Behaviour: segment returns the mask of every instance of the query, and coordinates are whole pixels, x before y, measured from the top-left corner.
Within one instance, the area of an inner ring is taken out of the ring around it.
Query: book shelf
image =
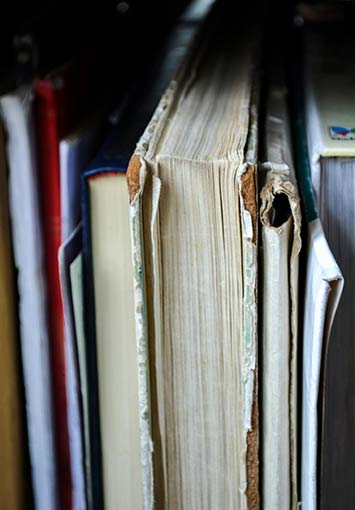
[[[115,118],[119,119],[116,125],[120,126],[122,110],[126,114],[125,121],[130,116],[131,110],[125,110],[127,104],[138,97],[143,83],[148,89],[155,73],[150,74],[150,68],[155,57],[157,58],[172,34],[176,25],[176,21],[181,15],[191,2],[191,0],[175,0],[167,2],[163,0],[136,0],[114,1],[110,0],[87,2],[80,0],[74,2],[67,0],[52,0],[48,2],[38,0],[27,2],[23,1],[14,3],[7,2],[9,9],[0,22],[0,43],[2,49],[0,53],[0,96],[5,96],[13,90],[25,89],[39,76],[48,78],[48,73],[55,69],[62,69],[67,62],[74,63],[73,57],[87,52],[94,56],[96,71],[96,78],[86,80],[88,92],[87,105],[94,96],[90,96],[91,90],[100,90],[101,98],[95,97],[98,103],[102,100],[102,96],[107,95],[107,103],[104,107],[111,111],[110,122],[115,126]],[[305,35],[308,30],[317,33],[327,32],[329,39],[339,39],[339,45],[348,44],[350,48],[354,42],[353,24],[355,19],[355,0],[331,1],[321,3],[313,1],[297,2],[293,0],[284,1],[280,0],[270,0],[265,4],[258,6],[258,14],[255,14],[255,24],[259,26],[260,37],[263,41],[260,51],[260,62],[258,70],[260,82],[260,101],[256,107],[259,116],[258,120],[260,133],[266,131],[268,112],[268,96],[274,85],[270,71],[273,67],[276,53],[282,64],[286,82],[279,88],[285,91],[286,114],[290,119],[290,132],[291,142],[286,142],[293,147],[291,159],[295,162],[296,174],[301,197],[302,235],[302,249],[300,253],[299,285],[298,290],[300,298],[297,302],[300,309],[307,303],[307,284],[306,280],[308,257],[306,250],[313,238],[314,232],[310,234],[307,230],[309,224],[318,219],[318,215],[326,217],[325,209],[318,213],[316,201],[319,209],[319,196],[313,197],[313,188],[317,188],[311,180],[311,175],[314,163],[309,157],[309,133],[311,122],[307,116],[307,92],[304,84],[306,79],[303,73],[305,62],[308,56],[306,48]],[[320,510],[345,510],[355,508],[355,486],[354,481],[355,469],[355,361],[353,339],[347,330],[353,328],[350,319],[338,337],[347,337],[342,343],[330,342],[329,349],[324,347],[326,352],[320,351],[320,382],[319,397],[317,401],[318,409],[313,410],[318,417],[315,427],[318,435],[318,443],[316,442],[318,449],[315,454],[317,460],[311,459],[316,465],[318,471],[312,473],[314,483],[311,488],[312,492],[317,486],[314,497],[316,502],[309,506],[305,502],[306,510],[312,510],[316,508]],[[295,477],[296,482],[288,480],[285,483],[302,485],[302,460],[305,454],[300,447],[302,436],[302,421],[300,417],[302,408],[301,395],[305,394],[304,375],[302,371],[307,360],[299,364],[298,373],[298,381],[296,385],[299,392],[297,406],[298,418],[293,418],[298,424],[290,426],[299,429],[295,434],[298,442],[298,446],[288,444],[290,459],[289,463],[297,464],[297,468],[289,468],[297,471],[297,473],[292,472],[289,478]],[[94,168],[90,168],[91,174],[85,176],[85,196],[83,200],[84,204],[83,208],[88,216],[84,221],[84,230],[92,227],[89,207],[90,193],[94,196],[95,186],[100,187],[101,178],[103,188],[108,181],[106,173],[103,178],[103,172],[112,171],[115,175],[110,175],[113,181],[122,182],[121,160],[113,170],[100,163]],[[14,504],[14,510],[18,508],[35,508],[35,502],[36,497],[33,490],[33,474],[31,474],[31,453],[28,446],[29,441],[28,432],[25,425],[22,431],[17,432],[21,437],[24,452],[22,469],[25,473],[26,483],[18,490],[22,492],[24,499]],[[338,273],[334,272],[334,277],[329,278],[329,293],[333,292],[333,304],[336,308],[338,297],[341,293],[341,289],[336,287],[342,278],[340,269],[342,270],[344,265],[349,278],[346,274],[344,294],[350,303],[352,296],[352,292],[348,286],[352,276],[352,268],[345,263],[341,268],[337,267]],[[19,380],[13,384],[20,384],[20,389],[16,390],[20,396],[20,404],[18,413],[23,423],[26,423],[26,405],[25,388],[26,384],[20,359],[18,365]],[[128,174],[131,196],[139,196],[134,194],[137,186],[137,168],[132,169],[132,165],[128,166],[129,161],[124,153],[124,171],[131,169]],[[90,433],[99,438],[102,433],[99,429],[99,405],[98,400],[90,412],[97,415],[95,425],[90,424]],[[352,141],[353,125],[345,126],[332,125],[333,131],[340,130],[340,136],[348,136]],[[341,200],[341,204],[347,203],[347,193],[343,194],[342,190],[334,183],[334,201]],[[333,68],[346,68],[348,62],[342,61],[340,57],[337,62],[330,54],[329,59],[333,58],[329,67],[329,76],[333,72]],[[235,16],[235,26],[238,26],[238,21],[245,3],[240,0],[233,7],[233,16]],[[185,21],[187,27],[194,26],[199,15],[198,9],[187,15]],[[265,215],[265,224],[252,216],[249,220],[254,227],[254,223],[258,225],[260,238],[262,237],[262,227],[269,226],[268,221],[269,216]],[[267,154],[267,137],[260,136],[258,149],[261,155]],[[163,466],[157,462],[154,466],[154,474],[152,466],[150,474],[158,479],[161,474],[158,470],[163,470]],[[160,454],[161,444],[160,431],[153,430],[154,441]],[[260,508],[267,499],[261,487],[261,506],[248,502],[250,510]],[[250,172],[259,172],[258,164],[262,162],[257,159],[244,162],[254,168]],[[100,218],[104,222],[105,214],[105,200],[97,201],[100,211]],[[253,303],[261,317],[260,321],[265,319],[266,313],[261,304]],[[93,456],[101,457],[99,439],[97,445],[86,447],[94,451]],[[93,257],[92,239],[83,239],[87,244],[86,248],[89,252],[89,259]],[[298,323],[299,332],[303,332],[304,320],[303,312],[300,311]],[[101,484],[100,474],[96,476],[94,467],[94,474],[91,473],[95,493],[95,484]],[[100,238],[105,228],[100,229],[100,222],[96,223],[95,237]],[[301,360],[308,348],[302,346],[302,342],[299,342],[299,358]],[[263,396],[267,394],[268,390],[267,385],[260,392],[258,403],[262,405]],[[266,291],[260,282],[254,283],[258,292],[262,296]],[[99,250],[95,251],[94,256],[100,257],[104,260],[107,253],[106,249],[101,252]],[[103,505],[100,494],[93,508],[100,510]],[[143,490],[149,492],[149,501],[153,501],[155,487],[151,488]],[[349,258],[351,254],[351,243],[346,244],[340,235],[339,245],[349,246]],[[152,260],[149,259],[150,269],[154,267],[155,245],[152,249]],[[97,372],[96,352],[93,360],[87,362],[92,363],[91,368]],[[144,131],[143,125],[138,137],[136,130],[132,130],[135,136],[135,143],[139,141],[140,136]],[[319,166],[326,163],[324,154],[318,155]],[[152,356],[154,360],[150,360],[150,370],[154,371],[155,356],[159,355],[154,352]],[[107,191],[108,200],[112,201],[112,209],[116,206],[114,197]],[[109,226],[106,225],[105,242],[109,246]],[[255,245],[255,231],[252,237],[257,251],[262,243],[259,238]],[[224,0],[220,3],[231,9],[232,1]],[[93,381],[92,392],[98,392],[98,382]],[[149,450],[150,435],[145,441],[144,449]],[[291,235],[293,242],[298,234],[297,226]],[[318,463],[321,456],[325,461],[321,471]],[[259,344],[257,356],[263,357],[262,351],[263,347]],[[260,203],[253,204],[255,215],[258,207],[262,206],[262,199]],[[136,218],[140,217],[144,212],[143,208],[136,211]],[[326,327],[331,329],[328,315],[324,320]],[[284,329],[297,328],[289,321]],[[260,460],[260,472],[262,477],[265,468]],[[295,510],[297,504],[290,502],[286,505]],[[291,263],[288,258],[286,273],[289,269],[291,275]],[[341,260],[342,251],[337,252],[336,261]],[[102,471],[99,459],[96,466],[97,472]],[[27,96],[20,97],[19,103],[29,100]],[[286,392],[288,396],[297,390],[294,387]],[[144,418],[150,427],[150,417],[147,413]],[[93,331],[96,327],[95,317],[90,326]],[[343,154],[331,154],[332,157],[344,158]],[[263,446],[263,439],[260,441],[259,460]],[[113,106],[118,106],[117,97],[121,98],[119,108],[114,110]],[[54,252],[53,264],[57,263],[57,252]],[[35,202],[35,207],[41,208],[39,198]],[[50,197],[47,204],[49,210],[53,204]],[[344,26],[344,32],[349,32],[349,39],[342,35]],[[153,382],[152,387],[152,392],[159,393]],[[82,263],[84,268],[77,269],[78,273],[85,270],[85,261]],[[51,301],[52,296],[46,298],[46,307]],[[289,352],[283,355],[292,359],[293,354]],[[294,209],[291,215],[295,224],[299,221],[293,215]],[[91,259],[91,279],[93,279],[93,263]],[[168,292],[174,293],[176,288],[172,285]],[[139,272],[144,270],[138,264],[135,269]],[[60,504],[66,510],[65,498]],[[164,509],[164,503],[158,502],[158,507]],[[63,292],[60,287],[58,278],[57,291]],[[57,134],[56,144],[62,138]],[[101,312],[104,316],[106,309],[102,307]],[[264,171],[261,164],[259,176]],[[242,27],[238,27],[239,33],[243,33]],[[91,288],[89,294],[94,294],[94,288]],[[260,337],[264,334],[260,329],[258,333]],[[163,488],[159,487],[163,494],[167,487]],[[39,95],[38,83],[35,94]],[[170,210],[167,206],[166,215],[168,216]],[[142,312],[142,321],[147,320]],[[170,370],[167,379],[173,371],[173,366]],[[264,273],[260,272],[260,279],[264,277]],[[260,377],[264,376],[261,368],[260,368]],[[182,47],[176,47],[177,54]],[[169,250],[166,244],[164,254]],[[163,93],[159,89],[159,99]],[[250,209],[245,211],[250,217]],[[241,279],[247,278],[243,272]],[[156,239],[150,240],[153,246]],[[184,137],[182,129],[179,136]],[[56,358],[61,357],[58,350]],[[79,98],[75,105],[79,107]],[[268,158],[264,157],[266,162],[273,157]],[[139,286],[139,277],[135,282]],[[17,357],[21,357],[21,353],[16,353]],[[150,451],[147,457],[154,455]],[[160,231],[153,234],[160,236]],[[119,238],[114,241],[119,245]],[[142,287],[142,294],[147,291]],[[283,303],[281,301],[278,308],[282,307]],[[109,387],[109,382],[102,383]],[[137,498],[144,497],[137,493]],[[63,456],[65,457],[65,448],[63,448]],[[94,285],[86,282],[83,285]],[[341,206],[336,214],[340,214]],[[111,428],[105,423],[106,429]],[[101,85],[107,83],[107,88]],[[352,185],[349,180],[349,190]],[[266,261],[260,263],[266,266]],[[128,303],[123,303],[121,309]],[[69,437],[63,441],[69,442]],[[291,495],[291,500],[297,496]],[[69,509],[72,503],[67,503]],[[285,510],[276,507],[275,510]],[[293,185],[293,178],[289,178]],[[208,192],[212,197],[212,190]],[[19,333],[12,333],[15,337]],[[142,379],[148,375],[144,373]],[[50,136],[47,143],[50,145]],[[194,295],[191,291],[191,300]],[[111,408],[108,402],[107,409]],[[269,507],[265,510],[274,510]],[[262,249],[259,256],[261,260]],[[149,292],[155,294],[150,288]],[[101,118],[99,113],[96,118]],[[88,119],[89,124],[93,119]],[[45,120],[42,125],[47,125]],[[307,172],[303,173],[306,166]],[[70,280],[70,275],[65,276]],[[179,393],[179,398],[184,399]],[[106,397],[101,397],[101,402]],[[178,127],[175,133],[179,133]],[[178,253],[178,245],[175,252]],[[96,294],[96,300],[100,299]],[[298,333],[300,337],[304,333]],[[248,442],[253,441],[249,437]],[[153,185],[149,182],[148,187]],[[106,443],[105,448],[109,451]],[[206,4],[211,2],[205,0]],[[326,74],[324,80],[328,79]],[[308,125],[308,136],[306,130]],[[15,274],[13,280],[18,276]],[[289,319],[290,312],[286,318]],[[211,261],[211,268],[214,262]],[[62,320],[62,327],[65,322]],[[287,278],[292,278],[289,274]],[[93,300],[93,295],[89,298]],[[254,153],[250,151],[249,155]],[[153,310],[153,304],[150,309]],[[148,484],[149,480],[144,482]],[[94,493],[93,500],[96,497]],[[39,510],[48,510],[43,508]],[[196,115],[197,119],[199,111]],[[255,406],[255,402],[251,406]],[[100,492],[100,488],[96,490]]]

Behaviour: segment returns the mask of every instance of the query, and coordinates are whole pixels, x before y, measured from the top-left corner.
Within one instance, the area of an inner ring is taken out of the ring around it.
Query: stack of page
[[[256,37],[249,33],[249,45],[244,44],[246,36],[242,26],[236,30],[216,30],[214,25],[206,27],[187,60],[164,94],[133,155],[128,171],[133,252],[138,365],[140,422],[145,509],[153,508],[154,502],[162,508],[258,508],[258,425],[256,323],[256,245],[257,205],[255,164],[256,160],[256,126],[252,100],[253,78],[256,61]]]

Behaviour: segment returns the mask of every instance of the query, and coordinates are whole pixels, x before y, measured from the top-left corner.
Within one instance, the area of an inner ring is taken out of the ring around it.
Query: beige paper
[[[136,289],[136,318],[139,355],[144,359],[145,333],[149,335],[150,363],[150,392],[148,397],[143,381],[142,408],[149,402],[152,415],[153,454],[149,450],[149,441],[144,440],[145,507],[204,510],[208,508],[259,508],[258,494],[249,500],[249,472],[257,479],[258,457],[248,455],[258,436],[248,441],[253,426],[257,428],[255,417],[256,380],[255,267],[256,219],[255,168],[243,158],[247,148],[254,56],[252,46],[239,45],[233,39],[225,47],[220,33],[220,39],[212,40],[210,48],[201,47],[169,87],[139,143],[130,165],[128,177],[132,203],[131,210]],[[253,201],[254,219],[245,187],[249,177],[251,185],[249,200]],[[243,285],[243,274],[251,278],[247,285]],[[144,288],[141,281],[142,268],[145,276]],[[247,470],[248,457],[254,468]],[[239,32],[240,41],[247,36]],[[150,485],[153,470],[154,482]]]

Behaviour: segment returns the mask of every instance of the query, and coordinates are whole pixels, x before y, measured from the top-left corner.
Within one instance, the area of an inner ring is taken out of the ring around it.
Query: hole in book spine
[[[270,225],[276,228],[280,227],[287,221],[291,214],[290,204],[287,195],[283,193],[280,193],[275,195],[272,206],[269,212],[269,219]]]

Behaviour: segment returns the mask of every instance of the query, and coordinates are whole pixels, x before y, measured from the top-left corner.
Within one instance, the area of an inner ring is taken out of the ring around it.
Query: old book
[[[225,19],[222,31],[218,30],[218,10],[213,17],[213,27],[207,24],[181,69],[164,94],[132,157],[128,172],[135,287],[136,332],[138,345],[139,391],[144,498],[144,508],[204,509],[209,508],[259,508],[258,477],[258,436],[256,322],[256,238],[257,208],[255,174],[256,134],[251,98],[253,69],[256,63],[256,40],[246,20],[232,29]]]
[[[264,142],[265,152],[262,156],[264,163],[259,167],[261,191],[260,219],[261,223],[261,252],[262,266],[261,291],[262,313],[261,329],[262,333],[261,347],[262,411],[262,508],[268,510],[297,509],[298,501],[297,476],[297,436],[298,432],[297,389],[298,315],[298,268],[301,243],[301,221],[300,204],[293,161],[290,130],[290,122],[287,111],[287,93],[282,77],[275,74],[271,78],[267,101],[264,131]]]
[[[351,37],[341,31],[343,42],[340,46],[335,41],[338,33],[335,29],[331,32],[307,32],[305,41],[307,52],[305,83],[307,135],[312,177],[319,214],[330,247],[344,278],[344,287],[330,333],[329,343],[323,352],[321,371],[322,381],[320,392],[319,480],[319,503],[322,510],[336,508],[351,508],[355,506],[355,391],[355,323],[354,318],[355,296],[353,289],[355,278],[353,258],[355,251],[354,223],[355,217],[354,179],[355,163],[355,134],[353,92],[355,72],[352,55],[354,47]]]
[[[9,168],[9,197],[15,262],[18,273],[19,311],[21,344],[31,467],[34,493],[35,505],[39,510],[57,510],[56,461],[54,450],[54,442],[52,408],[52,391],[49,352],[49,334],[46,313],[46,289],[43,247],[38,194],[38,170],[36,162],[36,143],[34,138],[33,99],[33,90],[29,87],[24,87],[0,98],[1,112],[7,137],[6,151]]]
[[[3,126],[0,122],[0,188],[1,192],[0,207],[0,314],[2,322],[0,337],[0,347],[1,351],[0,364],[0,384],[1,388],[0,399],[0,440],[1,444],[0,461],[0,507],[21,510],[25,505],[25,481],[24,428],[22,408],[20,349],[17,323],[16,294],[11,240],[8,195],[8,185]]]

